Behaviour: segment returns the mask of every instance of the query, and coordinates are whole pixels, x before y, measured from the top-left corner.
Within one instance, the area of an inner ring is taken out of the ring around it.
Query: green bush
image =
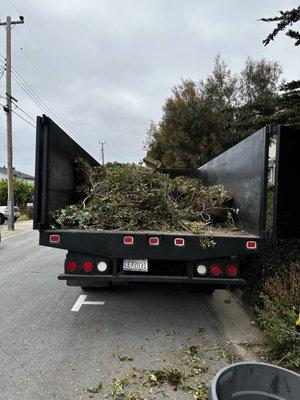
[[[262,330],[272,357],[274,361],[280,361],[280,364],[293,369],[300,369],[300,343],[296,338],[296,329],[295,324],[299,310],[300,304],[300,240],[283,240],[271,242],[264,252],[249,259],[244,267],[244,277],[247,283],[243,296],[243,299],[251,305],[257,313],[258,318],[258,322]]]
[[[264,289],[260,297],[262,301],[260,305],[256,307],[258,318],[258,322],[262,329],[272,356],[275,360],[281,360],[282,364],[288,367],[296,369],[300,369],[300,343],[297,337],[295,322],[298,315],[300,304],[300,263],[291,263],[287,270],[280,270],[273,278],[269,278],[264,285]]]
[[[26,182],[20,180],[14,179],[14,201],[15,205],[17,205],[21,207],[25,205],[27,204],[25,203],[31,202],[33,194],[33,186]],[[0,181],[0,205],[4,206],[7,205],[7,180],[4,180]]]

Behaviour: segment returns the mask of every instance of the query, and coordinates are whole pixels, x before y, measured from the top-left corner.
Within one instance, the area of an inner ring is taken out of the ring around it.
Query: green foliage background
[[[14,179],[14,201],[15,205],[22,206],[26,205],[27,202],[31,202],[33,194],[33,186],[26,182],[20,180]],[[0,205],[2,206],[6,206],[7,204],[7,180],[3,180],[1,181],[0,182]]]
[[[173,88],[171,96],[167,98],[163,106],[163,114],[161,120],[157,123],[152,122],[149,129],[146,145],[148,156],[161,161],[164,167],[177,167],[196,168],[227,149],[257,130],[268,124],[291,123],[300,122],[300,81],[294,81],[287,84],[281,80],[282,71],[278,62],[264,59],[256,60],[248,58],[240,74],[233,74],[221,57],[217,56],[211,74],[205,79],[198,82],[190,80],[184,80],[178,85]]]

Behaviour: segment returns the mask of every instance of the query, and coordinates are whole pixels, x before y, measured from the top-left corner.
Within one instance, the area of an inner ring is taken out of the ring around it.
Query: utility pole
[[[0,22],[0,26],[6,26],[6,106],[5,110],[7,115],[7,159],[8,181],[7,205],[8,215],[8,230],[14,230],[14,196],[13,173],[13,156],[12,133],[12,100],[11,69],[11,35],[12,25],[20,24],[24,24],[24,17],[20,16],[18,21],[12,21],[10,16],[7,15],[6,22]]]
[[[106,143],[107,142],[103,142],[99,141],[99,143],[101,146],[101,162],[102,166],[103,166],[105,162],[104,159],[104,146]]]

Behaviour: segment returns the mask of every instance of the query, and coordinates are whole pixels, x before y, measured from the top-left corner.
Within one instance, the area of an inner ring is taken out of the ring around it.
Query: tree
[[[235,127],[235,137],[239,140],[268,124],[275,122],[275,116],[277,111],[279,96],[280,78],[282,73],[282,69],[278,62],[274,61],[269,61],[263,58],[258,61],[248,57],[244,67],[240,74],[239,85],[239,105],[236,111],[234,127]]]
[[[227,149],[256,130],[271,122],[277,107],[279,81],[281,74],[281,68],[278,63],[263,59],[256,61],[248,58],[242,71],[239,75],[234,75],[220,56],[217,56],[212,72],[206,79],[197,83],[193,81],[184,81],[179,85],[174,87],[171,95],[164,103],[162,120],[156,124],[152,122],[149,129],[147,142],[148,156],[160,160],[165,167],[183,167],[196,168]]]
[[[273,41],[279,32],[285,30],[287,27],[292,25],[300,20],[300,6],[291,10],[285,11],[279,11],[280,15],[275,17],[267,18],[260,19],[265,22],[277,22],[277,27],[268,35],[266,39],[263,40],[264,46],[268,45],[272,41]],[[286,32],[286,36],[287,36],[295,40],[295,46],[300,45],[300,32],[290,29]]]
[[[20,206],[24,206],[28,202],[32,201],[33,191],[33,186],[26,182],[20,180],[14,179],[14,201],[16,205]],[[7,180],[3,180],[1,181],[0,182],[0,205],[7,205]]]
[[[276,123],[295,124],[300,124],[300,80],[297,81],[292,81],[288,83],[284,84],[280,87],[280,95],[278,101],[276,117]]]
[[[201,100],[199,85],[192,81],[183,81],[180,85],[176,86],[172,89],[172,94],[166,101],[163,107],[163,116],[161,121],[157,124],[152,123],[148,133],[148,139],[149,148],[148,155],[161,161],[164,166],[183,167],[193,167],[198,161],[198,157],[202,149],[201,142],[206,142],[207,133],[204,126],[201,126],[205,120],[207,121],[208,115],[205,111],[203,102]]]

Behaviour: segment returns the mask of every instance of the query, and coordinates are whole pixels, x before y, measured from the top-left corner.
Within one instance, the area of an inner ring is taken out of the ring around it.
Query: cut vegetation
[[[182,176],[171,178],[167,175],[138,165],[113,163],[97,167],[90,167],[83,159],[77,159],[77,183],[78,203],[56,211],[52,215],[52,228],[59,229],[86,229],[109,230],[122,230],[185,231],[198,234],[207,226],[234,226],[230,194],[220,185],[208,187],[203,186],[200,180]],[[204,243],[209,247],[212,243]]]

